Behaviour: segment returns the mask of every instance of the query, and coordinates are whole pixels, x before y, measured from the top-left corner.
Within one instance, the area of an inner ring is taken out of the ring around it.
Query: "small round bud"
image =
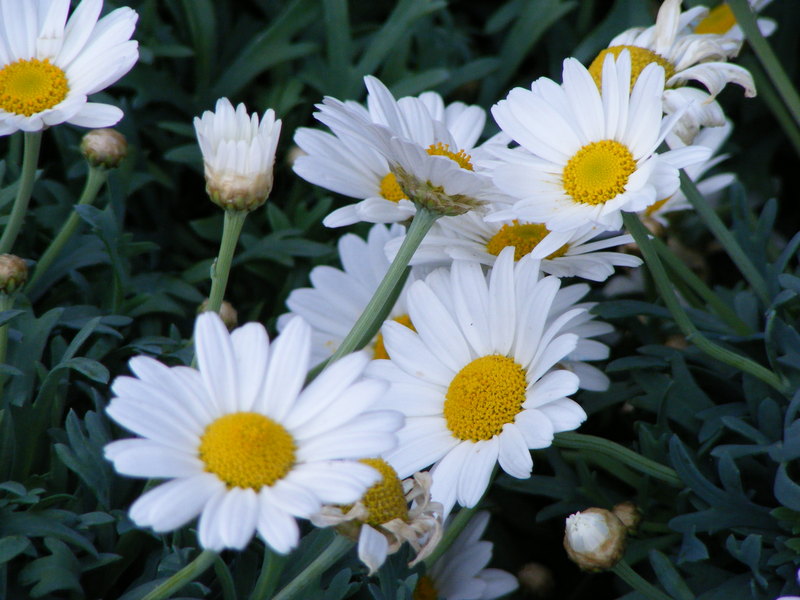
[[[292,145],[288,151],[286,155],[286,161],[289,166],[293,167],[298,158],[302,157],[307,155],[307,152],[303,151],[300,147],[296,145]]]
[[[598,508],[591,508],[571,515],[566,520],[564,546],[570,559],[578,565],[582,570],[591,571],[598,571],[612,568],[623,556],[626,542],[626,528],[622,521],[610,511]]]
[[[631,501],[625,501],[614,506],[612,509],[613,514],[619,518],[625,526],[628,533],[635,533],[642,518],[641,510]]]
[[[83,136],[80,147],[83,155],[90,164],[95,167],[116,168],[127,155],[128,148],[126,138],[120,133],[113,129],[104,128],[91,130]]]
[[[28,270],[25,261],[19,257],[11,254],[2,254],[0,257],[0,293],[13,294],[23,286],[27,280]]]
[[[539,563],[532,562],[524,565],[519,571],[517,575],[522,590],[530,597],[541,599],[549,598],[553,592],[555,587],[555,581],[552,571],[547,567]]]
[[[219,316],[228,330],[232,330],[236,328],[238,324],[238,313],[231,303],[223,300],[219,312]],[[197,312],[199,314],[207,311],[209,300],[207,297],[199,306]]]

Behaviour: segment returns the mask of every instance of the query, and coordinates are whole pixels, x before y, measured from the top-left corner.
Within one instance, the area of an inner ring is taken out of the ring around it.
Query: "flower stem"
[[[646,229],[635,213],[623,213],[623,222],[637,243],[648,266],[661,296],[679,328],[689,341],[693,342],[701,351],[714,358],[739,370],[755,376],[782,393],[787,393],[788,387],[785,381],[779,376],[752,360],[712,342],[701,333],[690,319],[675,295],[670,281],[657,255]]]
[[[669,467],[656,462],[641,455],[636,452],[609,440],[595,436],[570,432],[563,432],[555,435],[554,445],[561,448],[584,450],[614,459],[630,467],[635,470],[660,480],[674,487],[683,488],[684,484],[675,471]]]
[[[658,589],[649,582],[636,573],[626,561],[622,559],[610,570],[619,577],[635,590],[652,600],[674,600],[670,596]]]
[[[42,131],[24,132],[24,148],[22,168],[15,200],[10,216],[0,240],[0,254],[9,253],[15,242],[24,220],[27,210],[35,180],[41,142]]]
[[[217,557],[217,553],[209,550],[204,550],[192,561],[142,598],[142,600],[164,600],[180,590],[186,585],[190,583],[198,577],[213,564]]]
[[[265,545],[261,570],[253,590],[250,596],[250,600],[254,600],[267,599],[271,597],[277,585],[279,576],[282,568],[285,563],[286,557],[272,551],[269,547]]]
[[[275,595],[271,600],[289,600],[302,597],[301,594],[309,584],[313,584],[320,575],[349,551],[355,543],[341,535],[337,535],[326,549],[320,554],[288,584]],[[270,600],[266,597],[256,598],[252,596],[252,600]]]
[[[714,210],[699,191],[689,176],[682,169],[680,173],[681,185],[681,190],[716,238],[725,249],[729,256],[749,283],[764,305],[769,307],[770,301],[766,283],[761,274]]]
[[[8,338],[8,323],[0,325],[0,365],[4,364],[6,359]],[[12,309],[14,301],[14,294],[8,294],[4,292],[0,292],[0,314],[4,311]],[[2,388],[5,382],[5,375],[0,371],[0,397],[2,397]]]
[[[247,211],[229,210],[225,210],[223,230],[218,256],[211,268],[211,276],[212,286],[206,311],[219,312],[224,296],[233,257],[244,222],[247,215]]]
[[[37,263],[32,276],[27,285],[30,289],[48,269],[74,233],[80,223],[80,217],[74,209]],[[105,168],[92,166],[90,165],[83,191],[77,205],[90,205],[94,203],[98,193],[106,181],[108,174]]]
[[[444,532],[442,537],[433,552],[424,559],[423,562],[428,570],[432,567],[435,562],[445,553],[468,523],[477,510],[479,503],[470,508],[462,508],[448,525]]]

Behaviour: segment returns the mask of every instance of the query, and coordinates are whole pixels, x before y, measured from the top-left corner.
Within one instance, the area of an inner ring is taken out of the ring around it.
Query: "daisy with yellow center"
[[[714,34],[726,36],[740,42],[744,41],[744,35],[728,3],[723,1],[709,11],[707,15],[699,19],[694,23],[693,30],[695,34]],[[757,24],[762,35],[768,37],[776,30],[777,24],[773,19],[765,18],[758,18]],[[770,4],[773,0],[748,0],[752,12],[758,13]]]
[[[299,317],[290,322],[271,345],[262,325],[251,323],[229,333],[216,313],[208,312],[198,316],[194,337],[199,369],[165,366],[151,358],[137,357],[129,363],[135,377],[118,377],[111,386],[115,396],[106,410],[117,423],[141,437],[115,441],[105,446],[105,455],[122,475],[169,480],[142,495],[129,509],[134,523],[163,533],[181,527],[199,515],[198,534],[201,546],[214,550],[245,548],[256,531],[275,552],[288,553],[300,539],[296,518],[308,518],[327,503],[352,504],[381,477],[376,470],[357,459],[382,453],[395,445],[394,432],[403,424],[398,412],[372,409],[386,387],[379,381],[361,379],[369,357],[362,353],[345,356],[303,389],[309,363],[310,328]]]
[[[432,502],[430,496],[431,478],[429,473],[420,472],[404,480],[399,479],[395,470],[384,458],[373,458],[360,461],[380,471],[382,479],[371,486],[356,503],[346,506],[325,506],[318,514],[311,517],[312,523],[320,527],[337,526],[339,530],[358,539],[358,556],[372,574],[377,571],[389,555],[398,551],[404,542],[408,542],[417,554],[410,566],[414,565],[430,554],[441,539],[443,507],[438,503]]]
[[[564,60],[562,86],[544,77],[532,83],[530,91],[518,87],[492,108],[492,113],[502,130],[520,144],[520,148],[507,152],[514,158],[494,167],[494,179],[497,187],[516,200],[511,209],[497,211],[494,217],[543,224],[551,231],[564,233],[593,226],[600,230],[619,230],[622,224],[621,211],[641,211],[659,199],[671,195],[678,187],[678,166],[684,167],[708,158],[708,149],[690,146],[658,155],[656,150],[672,127],[675,119],[662,119],[663,68],[649,64],[637,79],[631,92],[631,54],[625,49],[616,57],[610,53],[604,61],[602,90],[598,89],[590,73],[575,59]]]
[[[70,0],[10,0],[3,3],[0,23],[0,135],[7,135],[19,130],[30,132],[66,122],[82,127],[99,128],[112,126],[122,118],[122,111],[112,105],[87,102],[87,96],[99,92],[115,82],[130,70],[138,58],[138,42],[130,40],[138,17],[135,11],[126,7],[120,8],[99,19],[103,0],[83,0],[68,17]]]
[[[582,408],[566,397],[578,389],[579,381],[575,373],[553,368],[576,348],[579,336],[564,332],[564,326],[585,309],[571,309],[551,320],[551,310],[561,282],[555,277],[538,278],[538,261],[526,257],[515,263],[513,247],[502,250],[487,280],[479,263],[455,261],[449,271],[436,270],[424,281],[416,281],[409,289],[407,303],[416,332],[393,322],[386,322],[382,329],[389,360],[373,361],[367,372],[392,384],[381,405],[395,407],[406,414],[406,425],[399,433],[399,447],[385,455],[402,477],[434,464],[432,496],[449,512],[456,501],[463,506],[475,506],[485,491],[496,463],[512,477],[525,478],[531,475],[532,463],[529,449],[549,447],[555,432],[575,429],[586,417]]]

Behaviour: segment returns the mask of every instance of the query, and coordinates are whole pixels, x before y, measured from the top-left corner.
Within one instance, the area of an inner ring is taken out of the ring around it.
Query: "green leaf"
[[[0,539],[0,564],[6,563],[27,550],[31,545],[31,544],[28,538],[22,535],[13,535],[11,536],[7,536]]]
[[[667,556],[657,550],[651,550],[649,553],[650,562],[659,581],[664,588],[671,596],[677,600],[695,600],[695,596]]]

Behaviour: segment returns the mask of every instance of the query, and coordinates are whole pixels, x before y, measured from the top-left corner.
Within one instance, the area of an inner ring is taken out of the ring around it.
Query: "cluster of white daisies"
[[[416,561],[429,555],[443,535],[444,521],[455,506],[476,507],[499,468],[516,479],[532,476],[531,450],[550,446],[555,433],[577,429],[587,415],[571,397],[578,389],[605,390],[609,379],[590,362],[607,358],[609,347],[598,338],[612,330],[589,313],[589,283],[562,284],[562,276],[604,282],[618,266],[636,267],[640,259],[612,249],[632,239],[621,231],[623,210],[664,222],[664,214],[688,207],[679,190],[679,168],[698,180],[723,158],[714,155],[731,129],[714,97],[729,81],[741,85],[748,96],[756,93],[749,72],[726,61],[737,54],[743,41],[727,6],[681,11],[680,0],[665,0],[654,26],[622,32],[587,69],[572,57],[564,61],[561,83],[545,78],[509,92],[491,111],[501,133],[478,145],[487,116],[481,107],[446,103],[434,92],[396,99],[378,79],[366,76],[367,106],[326,97],[315,116],[331,130],[300,129],[294,139],[303,153],[294,163],[294,172],[310,182],[359,201],[328,214],[328,227],[374,222],[367,241],[347,233],[338,244],[343,269],[319,266],[311,272],[312,287],[293,291],[273,342],[260,324],[250,323],[229,333],[215,312],[198,317],[194,337],[198,368],[166,366],[141,356],[129,363],[134,376],[117,377],[107,414],[138,437],[109,443],[105,453],[121,474],[168,480],[140,497],[130,510],[133,521],[162,533],[183,526],[199,515],[198,538],[207,549],[244,548],[256,531],[273,550],[286,554],[299,543],[298,517],[357,538],[359,556],[372,572],[406,541],[416,550]],[[260,188],[269,187],[280,123],[270,110],[261,121],[224,101],[196,123],[212,192],[259,177]],[[403,242],[407,223],[422,209],[440,216],[411,259],[412,271],[380,331],[366,348],[329,364],[309,383],[309,370],[332,355],[362,313]],[[487,519],[483,515],[429,572],[424,584],[432,596],[496,598],[516,587],[512,576],[485,567],[486,547],[468,575],[454,575],[455,552],[474,548]],[[700,181],[700,189],[709,194],[731,183],[730,175]]]

